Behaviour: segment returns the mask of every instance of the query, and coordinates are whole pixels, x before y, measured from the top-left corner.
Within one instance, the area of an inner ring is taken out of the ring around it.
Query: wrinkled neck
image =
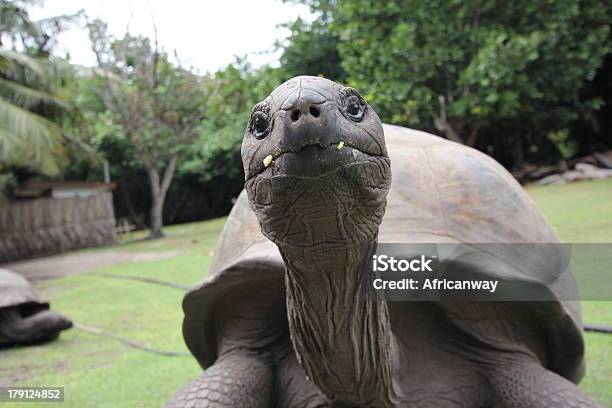
[[[364,245],[355,244],[342,246],[321,244],[311,248],[279,247],[286,264],[286,284],[288,317],[292,340],[300,362],[309,377],[332,399],[355,405],[373,407],[384,407],[393,406],[397,399],[395,388],[393,384],[393,362],[391,357],[395,347],[387,305],[371,288],[371,271],[369,267],[376,244],[375,240]]]

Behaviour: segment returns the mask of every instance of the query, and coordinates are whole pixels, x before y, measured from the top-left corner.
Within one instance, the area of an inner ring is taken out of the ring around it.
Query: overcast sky
[[[308,8],[301,5],[286,4],[278,0],[193,0],[114,0],[110,1],[96,0],[92,1],[74,0],[46,0],[43,6],[30,9],[30,16],[35,19],[73,13],[83,8],[89,18],[99,18],[109,23],[109,32],[120,37],[128,27],[131,34],[141,34],[153,37],[153,27],[149,8],[150,4],[157,25],[159,44],[171,54],[176,50],[181,61],[187,66],[192,66],[203,72],[216,70],[232,62],[235,56],[249,55],[249,60],[256,66],[278,60],[278,53],[269,54],[276,39],[284,39],[289,31],[276,26],[299,16],[309,18]],[[93,65],[95,60],[90,48],[86,30],[82,28],[74,28],[62,35],[58,51],[68,51],[74,64]]]

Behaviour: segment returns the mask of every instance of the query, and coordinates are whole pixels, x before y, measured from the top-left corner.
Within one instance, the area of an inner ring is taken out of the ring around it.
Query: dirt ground
[[[56,255],[0,265],[0,268],[11,270],[20,274],[31,281],[51,279],[63,276],[90,272],[97,268],[128,262],[155,261],[172,257],[177,255],[180,251],[142,252],[131,252],[115,250],[106,250],[87,252]]]

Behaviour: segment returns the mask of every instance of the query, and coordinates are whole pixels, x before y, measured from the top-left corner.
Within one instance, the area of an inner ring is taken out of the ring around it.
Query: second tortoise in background
[[[11,345],[26,345],[54,340],[60,332],[72,327],[72,321],[63,315],[49,310],[49,303],[41,299],[29,282],[21,276],[11,271],[4,269],[0,269],[0,347]]]

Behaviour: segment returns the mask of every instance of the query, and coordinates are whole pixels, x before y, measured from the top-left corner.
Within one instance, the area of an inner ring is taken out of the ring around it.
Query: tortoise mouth
[[[305,145],[294,151],[284,151],[279,153],[275,156],[269,155],[264,162],[264,166],[263,170],[253,176],[264,175],[268,177],[272,177],[284,175],[302,178],[317,178],[338,170],[349,165],[372,160],[372,158],[381,157],[386,157],[365,152],[355,146],[345,142],[340,141],[323,145],[316,143]]]

